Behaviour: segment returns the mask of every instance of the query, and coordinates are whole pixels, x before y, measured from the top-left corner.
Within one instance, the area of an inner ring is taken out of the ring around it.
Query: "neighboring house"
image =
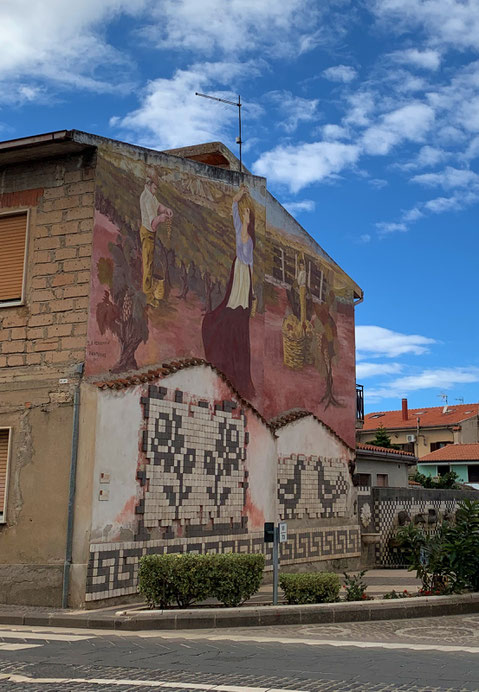
[[[1,186],[0,191],[0,602],[82,606],[136,593],[139,558],[144,554],[192,551],[264,551],[263,522],[288,520],[288,540],[282,547],[282,564],[359,559],[359,531],[352,477],[356,413],[354,309],[363,292],[267,191],[265,178],[238,171],[238,160],[220,142],[162,153],[80,132],[67,130],[0,143]]]
[[[365,415],[363,428],[357,431],[357,441],[367,443],[374,439],[378,426],[383,426],[390,437],[393,444],[398,445],[404,450],[412,453],[420,459],[431,452],[451,444],[467,444],[479,442],[479,404],[446,405],[442,407],[426,407],[408,410],[407,399],[402,399],[402,409],[395,411],[373,412]]]
[[[422,457],[418,466],[418,471],[426,475],[435,477],[453,471],[459,476],[458,480],[463,483],[473,484],[479,488],[479,443],[473,443],[471,444],[455,444],[446,446]]]
[[[412,453],[394,449],[361,443],[356,444],[356,466],[355,470],[356,482],[363,487],[408,487],[408,476],[409,468],[416,463],[417,459]]]

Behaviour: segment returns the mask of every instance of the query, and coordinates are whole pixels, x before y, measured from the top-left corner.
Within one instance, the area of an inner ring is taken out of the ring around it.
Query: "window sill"
[[[0,309],[6,308],[9,307],[17,307],[25,305],[25,301],[23,300],[19,300],[17,301],[11,301],[1,302],[0,300]]]

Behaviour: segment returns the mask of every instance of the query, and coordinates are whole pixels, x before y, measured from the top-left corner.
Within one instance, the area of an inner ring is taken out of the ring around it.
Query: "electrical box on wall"
[[[110,483],[110,473],[101,472],[100,475],[100,484],[106,484]]]
[[[101,501],[105,501],[109,500],[109,490],[107,489],[100,489],[98,499]]]

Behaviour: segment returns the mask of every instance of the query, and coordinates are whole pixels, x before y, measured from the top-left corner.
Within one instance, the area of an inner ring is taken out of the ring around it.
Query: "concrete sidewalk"
[[[364,581],[367,585],[367,594],[376,599],[381,598],[384,594],[393,591],[402,592],[406,589],[409,593],[416,594],[421,587],[421,581],[417,579],[414,572],[410,572],[406,569],[372,569],[367,571],[364,577]],[[272,603],[272,584],[263,584],[258,591],[245,605],[258,604],[268,604]],[[279,601],[284,603],[284,598],[280,589]],[[352,571],[347,574],[358,574],[358,571]],[[343,582],[343,574],[340,574],[341,579]]]
[[[467,612],[479,612],[479,594],[468,594],[464,596],[386,600],[293,606],[284,605],[272,606],[272,584],[266,584],[261,587],[258,593],[243,606],[236,608],[224,608],[210,600],[199,607],[182,610],[173,608],[164,611],[146,609],[143,602],[121,606],[114,606],[92,610],[66,610],[24,606],[0,605],[0,625],[23,625],[80,628],[136,630],[165,629],[183,629],[297,624],[328,622],[342,622],[452,614],[461,614]],[[405,570],[370,570],[365,576],[368,594],[376,599],[393,589],[402,592],[405,588],[411,593],[416,593],[420,585],[414,574]]]

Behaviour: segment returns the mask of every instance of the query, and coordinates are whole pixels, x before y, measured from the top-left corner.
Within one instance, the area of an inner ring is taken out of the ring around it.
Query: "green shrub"
[[[213,556],[214,572],[214,578],[213,595],[227,607],[234,607],[242,604],[258,591],[262,581],[265,562],[264,554],[250,554],[228,553]]]
[[[285,595],[288,604],[329,603],[339,601],[340,584],[340,580],[339,576],[333,573],[323,572],[307,573],[296,574],[282,573],[279,577],[279,583]]]
[[[479,591],[479,500],[465,500],[458,505],[454,524],[444,521],[432,536],[411,525],[397,532],[396,537],[409,562],[411,570],[415,569],[418,577],[422,580],[422,593],[427,595],[436,594],[458,593],[465,589],[473,591]]]
[[[406,588],[402,591],[397,592],[397,591],[393,589],[382,596],[383,599],[398,599],[411,598],[416,596],[418,594],[414,594],[410,593]]]
[[[214,576],[213,556],[208,554],[204,555],[187,553],[178,555],[174,566],[173,579],[173,588],[176,601],[179,606],[184,608],[196,602],[204,600],[211,595]]]
[[[158,607],[165,608],[171,604],[175,596],[173,585],[174,581],[173,576],[177,555],[148,555],[144,556],[140,559],[139,572],[139,591],[144,597],[147,603],[150,608]]]
[[[355,575],[350,575],[344,571],[344,581],[345,579],[344,587],[346,591],[346,601],[350,601],[373,600],[366,593],[367,586],[364,580],[364,576],[367,570],[364,570]]]
[[[258,590],[262,580],[265,560],[262,554],[254,555],[246,554],[202,555],[185,553],[181,554],[149,555],[141,558],[139,573],[139,591],[144,596],[149,607],[167,608],[175,600],[180,607],[187,607],[195,602],[202,601],[210,597],[215,597],[227,606],[237,606],[249,598]]]
[[[456,482],[459,477],[454,471],[450,471],[437,478],[425,475],[419,472],[414,473],[413,480],[419,483],[426,488],[449,489],[455,488],[457,484]]]

